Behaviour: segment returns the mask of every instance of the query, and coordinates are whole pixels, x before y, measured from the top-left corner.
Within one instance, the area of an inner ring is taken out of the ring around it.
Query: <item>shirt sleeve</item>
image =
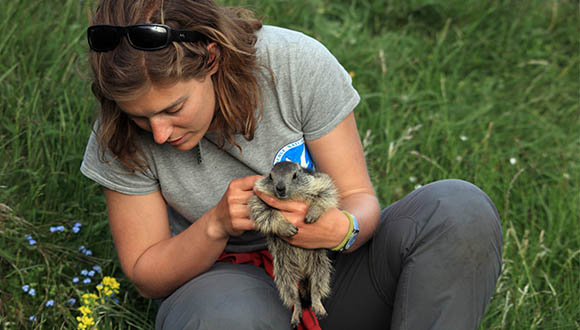
[[[352,85],[352,78],[336,58],[326,47],[313,38],[305,37],[296,53],[297,73],[294,78],[299,90],[298,100],[301,129],[306,140],[312,140],[324,136],[337,126],[348,114],[352,112],[360,100],[360,96]]]
[[[160,187],[157,179],[150,166],[148,166],[142,171],[132,171],[124,165],[107,149],[102,160],[100,147],[95,134],[97,123],[94,128],[91,134],[88,142],[80,169],[83,175],[107,188],[124,194],[135,195],[139,195],[151,193],[157,191]]]

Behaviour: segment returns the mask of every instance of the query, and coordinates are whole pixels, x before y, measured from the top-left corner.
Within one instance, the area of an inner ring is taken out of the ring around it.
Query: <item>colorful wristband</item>
[[[331,249],[333,251],[338,251],[342,250],[347,243],[349,239],[350,238],[354,228],[354,217],[348,212],[344,210],[341,211],[348,217],[350,224],[349,223],[349,228],[342,242],[336,247]]]

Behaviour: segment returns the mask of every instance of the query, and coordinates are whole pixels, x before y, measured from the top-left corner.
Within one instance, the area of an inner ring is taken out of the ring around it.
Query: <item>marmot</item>
[[[259,231],[267,236],[267,246],[273,257],[274,279],[279,291],[282,302],[289,308],[293,307],[291,323],[295,327],[300,321],[302,307],[300,297],[310,300],[313,312],[319,317],[326,316],[326,311],[320,300],[329,296],[330,292],[330,279],[332,271],[332,265],[325,249],[305,249],[291,245],[278,236],[290,237],[296,234],[298,230],[296,226],[287,221],[277,209],[271,207],[254,195],[249,200],[250,216],[255,222]],[[331,178],[326,174],[302,168],[298,163],[283,161],[275,164],[268,176],[258,180],[255,184],[255,189],[283,200],[293,200],[304,201],[310,206],[305,219],[305,223],[313,223],[329,209],[338,206],[338,192]]]

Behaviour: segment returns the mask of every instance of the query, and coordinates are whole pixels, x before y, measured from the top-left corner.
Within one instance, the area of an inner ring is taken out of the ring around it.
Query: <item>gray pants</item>
[[[335,270],[332,281],[333,293],[324,303],[329,315],[319,321],[323,330],[362,329],[476,329],[492,296],[501,268],[502,231],[498,213],[490,199],[476,186],[460,180],[443,180],[421,187],[381,212],[380,224],[372,240],[351,254],[337,254],[333,256]],[[281,304],[273,281],[262,269],[254,266],[217,263],[207,272],[191,280],[162,302],[156,322],[156,329],[225,329],[229,330],[290,329],[290,311]]]

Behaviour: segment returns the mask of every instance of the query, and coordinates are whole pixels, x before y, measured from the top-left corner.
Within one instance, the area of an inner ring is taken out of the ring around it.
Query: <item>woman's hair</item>
[[[197,42],[173,43],[165,49],[154,51],[143,51],[132,48],[124,37],[114,50],[102,53],[91,51],[89,60],[93,73],[92,91],[100,103],[97,132],[102,160],[107,148],[126,166],[133,170],[141,170],[145,164],[137,139],[140,128],[118,107],[117,102],[134,99],[154,85],[169,86],[185,80],[204,78],[218,64],[218,70],[212,77],[216,98],[216,109],[212,124],[216,128],[222,148],[226,141],[240,148],[234,139],[234,134],[242,134],[246,140],[252,140],[258,118],[262,111],[261,98],[255,73],[258,66],[255,55],[256,32],[263,24],[248,10],[240,8],[220,7],[211,0],[101,0],[92,18],[92,24],[108,24],[122,26],[135,24],[154,23],[165,24],[174,29],[192,30],[202,33],[206,38]],[[216,43],[215,56],[210,56],[207,45],[212,42]]]

